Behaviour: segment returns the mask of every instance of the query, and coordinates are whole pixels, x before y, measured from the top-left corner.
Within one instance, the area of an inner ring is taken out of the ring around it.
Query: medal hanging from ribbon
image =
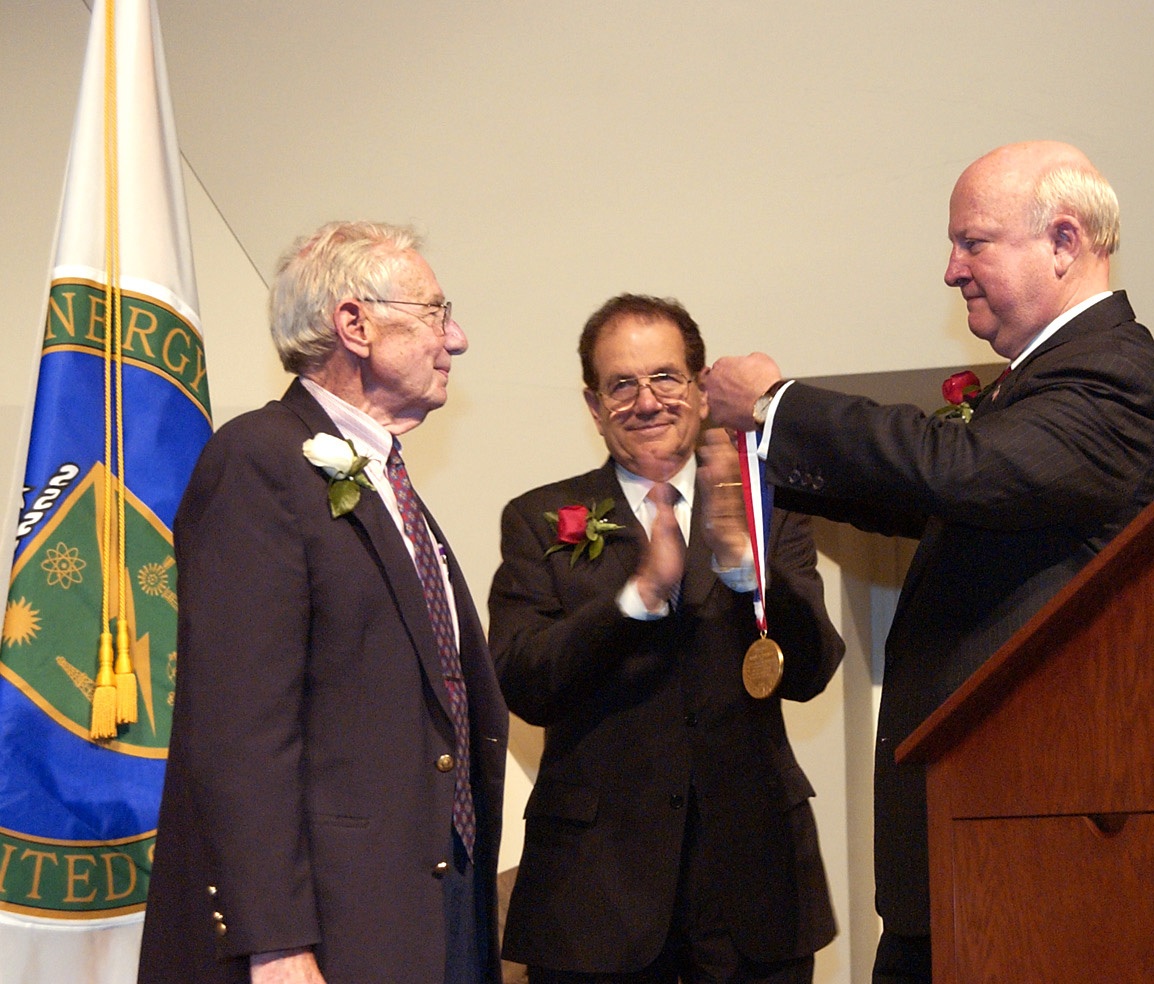
[[[783,677],[784,655],[779,645],[768,637],[768,630],[765,600],[767,581],[765,566],[767,545],[772,514],[773,498],[772,488],[765,482],[764,463],[757,454],[758,434],[754,430],[741,434],[739,452],[746,517],[753,547],[753,557],[756,588],[754,599],[754,613],[760,636],[750,646],[744,658],[742,670],[743,682],[748,693],[754,698],[763,699],[774,693]]]

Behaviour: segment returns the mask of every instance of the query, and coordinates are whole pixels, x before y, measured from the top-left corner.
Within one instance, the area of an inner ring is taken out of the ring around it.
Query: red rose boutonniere
[[[970,369],[950,375],[942,384],[942,393],[947,405],[935,411],[935,415],[948,419],[960,419],[964,422],[970,421],[973,411],[970,401],[982,393],[982,388],[978,378]]]
[[[614,507],[614,499],[606,498],[591,509],[581,505],[571,505],[562,507],[555,512],[547,512],[543,515],[556,532],[556,541],[545,552],[545,556],[569,547],[573,548],[569,566],[574,566],[578,557],[587,552],[590,560],[595,560],[604,548],[604,534],[625,527],[602,518]]]

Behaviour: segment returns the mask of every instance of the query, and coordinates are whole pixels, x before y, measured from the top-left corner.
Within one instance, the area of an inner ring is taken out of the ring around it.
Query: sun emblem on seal
[[[6,607],[2,633],[4,645],[22,645],[32,641],[40,630],[40,613],[31,606],[22,596],[18,601],[10,600]]]

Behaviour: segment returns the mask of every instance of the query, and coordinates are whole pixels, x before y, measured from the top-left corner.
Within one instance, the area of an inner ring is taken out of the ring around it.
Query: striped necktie
[[[439,559],[397,445],[393,444],[386,465],[387,476],[394,491],[406,535],[414,547],[416,565],[437,643],[442,673],[449,697],[455,740],[455,780],[453,804],[453,823],[471,860],[476,833],[476,824],[470,777],[470,744],[468,698]]]
[[[654,483],[645,497],[654,503],[655,512],[654,521],[661,514],[667,510],[676,526],[680,538],[684,548],[685,540],[680,525],[676,519],[675,506],[681,498],[681,494],[670,482]],[[682,584],[678,583],[671,591],[669,602],[670,610],[678,610],[682,591]]]

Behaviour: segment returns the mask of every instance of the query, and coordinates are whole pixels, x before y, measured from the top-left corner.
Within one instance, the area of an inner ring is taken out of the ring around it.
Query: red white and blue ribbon
[[[765,598],[767,582],[765,567],[766,551],[772,515],[773,501],[773,489],[765,482],[765,462],[756,454],[760,435],[755,431],[749,431],[740,436],[738,449],[747,522],[753,546],[753,560],[757,589],[755,594],[754,609],[758,628],[762,637],[766,636],[768,629],[765,608]]]

